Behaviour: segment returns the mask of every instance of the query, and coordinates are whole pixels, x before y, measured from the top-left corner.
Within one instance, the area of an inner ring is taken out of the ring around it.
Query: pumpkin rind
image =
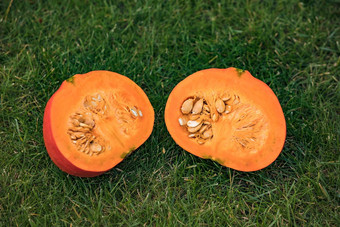
[[[177,144],[187,151],[201,158],[209,158],[216,161],[225,166],[242,171],[255,171],[264,168],[273,162],[279,155],[283,147],[286,135],[286,124],[282,109],[276,96],[272,90],[263,82],[255,78],[247,71],[242,71],[235,68],[229,68],[225,69],[209,69],[200,71],[193,74],[182,81],[175,87],[169,96],[165,109],[165,120],[168,131]],[[181,111],[183,103],[189,98],[204,99],[206,104],[216,109],[211,111],[215,111],[218,116],[214,118],[213,114],[207,115],[210,122],[213,136],[208,140],[202,140],[202,133],[198,139],[189,132],[189,126],[179,124],[179,119],[188,116]],[[232,94],[235,96],[234,101],[235,105],[229,104],[233,107],[229,113],[226,107],[222,105],[220,100],[224,93]],[[220,114],[218,111],[227,111]],[[220,105],[218,109],[215,105]]]
[[[72,175],[83,177],[91,177],[99,175],[109,170],[122,161],[127,154],[136,149],[145,142],[152,132],[154,121],[154,112],[150,102],[143,90],[130,79],[119,74],[107,71],[94,71],[84,74],[78,74],[72,77],[72,80],[66,80],[50,99],[46,106],[44,116],[43,130],[45,145],[49,155],[54,163],[62,170]],[[74,128],[80,128],[72,126],[72,117],[81,113],[78,111],[83,111],[87,118],[92,117],[94,124],[91,130],[86,131],[87,137],[75,138],[71,139]],[[94,94],[101,94],[101,100],[105,100],[105,106],[101,107],[104,114],[100,114],[86,105],[86,98]],[[100,147],[101,153],[85,153],[85,151],[80,151],[79,147],[87,147],[88,150],[96,145],[95,140],[102,142]],[[140,115],[136,117],[132,114],[136,106],[139,106]],[[89,135],[93,135],[92,141],[88,141]],[[79,144],[82,139],[84,144]],[[124,116],[124,122],[120,119]],[[133,131],[128,132],[129,128]]]

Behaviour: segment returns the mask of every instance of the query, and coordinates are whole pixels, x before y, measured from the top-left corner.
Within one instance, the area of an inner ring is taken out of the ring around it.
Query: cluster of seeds
[[[189,138],[195,139],[198,144],[203,144],[213,138],[212,123],[217,122],[222,115],[231,113],[233,106],[239,104],[240,100],[239,96],[224,95],[217,98],[212,102],[210,102],[203,97],[190,97],[185,100],[182,105],[180,110],[183,115],[178,119],[181,126],[185,127],[189,134]]]
[[[93,129],[95,125],[94,115],[104,115],[107,108],[105,100],[100,96],[102,95],[98,94],[94,96],[86,96],[82,106],[86,107],[81,110],[70,116],[70,126],[67,133],[68,133],[72,142],[80,152],[82,152],[91,156],[94,155],[98,155],[106,150],[105,148],[103,139],[96,137],[93,133]]]
[[[92,131],[95,126],[95,122],[92,117],[92,113],[81,113],[77,112],[77,113],[71,116],[71,120],[72,126],[68,129],[68,133],[70,136],[70,138],[77,148],[80,151],[91,156],[94,155],[98,155],[106,150],[102,139],[98,138],[94,135],[93,135]]]
[[[70,116],[70,126],[67,132],[69,135],[72,142],[80,152],[82,152],[91,156],[94,155],[98,155],[102,153],[107,149],[110,150],[110,147],[105,148],[105,140],[98,135],[94,135],[94,129],[96,125],[95,119],[99,119],[104,117],[104,115],[107,116],[108,109],[109,107],[107,101],[99,94],[94,95],[90,95],[85,97],[83,102],[83,106],[74,114]],[[115,114],[118,123],[122,129],[125,134],[130,134],[133,129],[133,121],[143,116],[142,111],[135,106],[130,107],[125,104],[127,103],[120,103],[115,99],[111,102],[110,100],[111,108]]]
[[[107,108],[105,100],[102,98],[100,94],[98,94],[94,96],[86,96],[83,104],[85,108],[89,111],[93,112],[94,114],[103,115],[105,112]]]
[[[134,130],[134,121],[135,121],[139,118],[143,117],[143,114],[141,110],[136,106],[129,106],[121,104],[118,104],[115,113],[116,113],[117,121],[120,125],[120,127],[122,130],[126,135],[130,135]]]

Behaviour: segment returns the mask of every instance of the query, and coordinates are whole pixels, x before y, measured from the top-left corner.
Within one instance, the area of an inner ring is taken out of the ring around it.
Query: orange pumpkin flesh
[[[75,176],[90,177],[99,175],[112,168],[124,159],[124,157],[132,151],[136,149],[145,142],[152,132],[154,121],[154,111],[149,100],[146,95],[140,87],[128,78],[119,74],[107,71],[95,71],[84,74],[77,74],[68,80],[63,82],[60,88],[54,94],[48,102],[45,110],[43,126],[44,137],[46,148],[51,158],[58,167],[64,171]]]
[[[169,96],[165,110],[165,120],[168,131],[177,144],[187,151],[199,157],[212,159],[227,167],[242,171],[255,171],[270,165],[279,155],[283,147],[286,135],[286,125],[284,115],[278,99],[271,89],[263,82],[253,77],[248,71],[244,71],[233,68],[225,69],[208,69],[197,72],[180,82],[173,90]],[[202,109],[198,114],[193,110],[200,99],[204,101]],[[194,104],[189,105],[190,114],[182,113],[193,99]],[[192,128],[196,126],[199,130]]]

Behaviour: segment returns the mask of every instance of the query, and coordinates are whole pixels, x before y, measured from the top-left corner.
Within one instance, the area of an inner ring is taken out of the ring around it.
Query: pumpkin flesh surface
[[[143,144],[150,135],[152,131],[154,120],[154,111],[146,95],[141,88],[128,78],[112,72],[104,71],[94,71],[89,73],[80,75],[80,74],[73,76],[71,80],[65,81],[56,93],[52,97],[47,105],[44,118],[44,136],[47,149],[52,159],[56,160],[58,166],[63,170],[71,174],[79,176],[98,175],[110,169],[123,160],[125,156]],[[50,145],[52,141],[55,145]]]
[[[175,87],[169,96],[165,110],[165,120],[169,132],[177,144],[186,150],[202,158],[209,158],[216,161],[225,166],[242,171],[254,171],[264,168],[274,161],[281,152],[286,137],[286,126],[284,116],[279,101],[271,89],[263,82],[255,78],[247,71],[240,71],[234,68],[226,69],[210,69],[200,71],[186,78]],[[186,103],[189,111],[191,104],[187,99],[194,100],[190,114],[185,108]],[[202,103],[202,109],[193,110]],[[195,128],[189,126],[197,126]]]

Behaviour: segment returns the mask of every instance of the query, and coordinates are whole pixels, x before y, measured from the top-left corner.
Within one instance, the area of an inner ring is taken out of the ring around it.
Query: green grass
[[[15,1],[5,0],[0,3],[0,226],[106,226],[283,226],[337,226],[340,222],[340,183],[339,179],[340,103],[339,78],[340,72],[340,1],[308,1],[300,2],[295,0],[265,1],[226,1],[222,3],[215,1],[97,1]],[[189,75],[199,70],[213,67],[226,68],[232,66],[248,70],[256,77],[267,83],[279,97],[287,122],[287,139],[282,153],[274,163],[261,171],[246,173],[223,167],[213,161],[200,159],[186,152],[174,143],[166,129],[163,118],[165,104],[169,94],[176,84]],[[146,143],[112,170],[99,177],[91,178],[79,178],[65,174],[54,165],[47,154],[42,135],[42,122],[45,104],[64,80],[75,74],[99,69],[114,71],[132,78],[147,94],[155,110],[155,125],[153,133]]]

